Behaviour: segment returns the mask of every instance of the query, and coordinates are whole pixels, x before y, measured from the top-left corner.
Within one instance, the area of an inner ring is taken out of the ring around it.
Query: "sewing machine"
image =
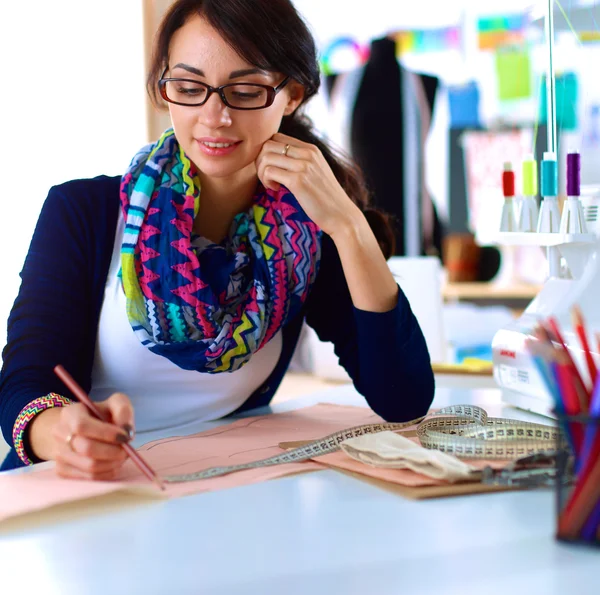
[[[578,234],[504,232],[499,234],[498,243],[509,245],[537,245],[545,247],[548,261],[548,277],[541,290],[518,319],[497,332],[492,343],[494,376],[503,393],[503,400],[508,404],[543,415],[552,416],[553,401],[542,380],[525,345],[525,341],[538,321],[553,315],[563,331],[563,337],[585,380],[589,378],[581,345],[572,327],[571,309],[574,304],[580,307],[585,321],[591,349],[596,360],[600,365],[600,349],[596,335],[600,330],[600,193],[591,191],[590,195],[581,197],[588,233]]]

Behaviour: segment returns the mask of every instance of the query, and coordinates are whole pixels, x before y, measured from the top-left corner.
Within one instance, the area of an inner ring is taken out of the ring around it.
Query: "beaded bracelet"
[[[75,402],[68,398],[55,393],[50,393],[34,400],[26,405],[19,414],[14,424],[12,436],[14,447],[18,456],[25,465],[29,465],[33,464],[26,452],[23,438],[28,423],[39,413],[44,410],[55,407],[61,407]]]

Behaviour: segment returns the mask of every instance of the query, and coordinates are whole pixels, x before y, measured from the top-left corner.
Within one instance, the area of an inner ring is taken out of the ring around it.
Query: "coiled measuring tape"
[[[560,430],[556,427],[547,425],[510,419],[488,417],[487,412],[480,407],[465,405],[458,405],[442,409],[434,413],[417,427],[417,434],[422,445],[427,448],[441,451],[461,458],[506,459],[512,460],[538,454],[554,454],[556,450],[565,446]]]
[[[552,426],[508,419],[488,417],[487,412],[480,407],[465,405],[458,405],[439,410],[426,419],[422,417],[408,422],[361,425],[336,432],[295,449],[261,460],[231,466],[215,467],[192,473],[164,476],[164,482],[177,483],[211,478],[243,470],[304,461],[339,450],[341,443],[350,438],[386,431],[398,431],[419,423],[416,434],[424,447],[439,450],[462,458],[515,459],[536,454],[554,454],[560,435],[559,430]]]

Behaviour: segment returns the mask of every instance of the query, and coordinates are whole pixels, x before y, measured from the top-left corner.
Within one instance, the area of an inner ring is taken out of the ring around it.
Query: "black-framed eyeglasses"
[[[291,77],[286,77],[280,84],[275,87],[268,85],[249,83],[231,83],[216,87],[194,80],[182,78],[164,78],[165,70],[158,83],[161,96],[165,101],[178,105],[189,106],[201,106],[205,104],[213,93],[217,93],[225,105],[233,109],[242,110],[255,110],[267,108],[274,102],[276,96],[286,85]]]

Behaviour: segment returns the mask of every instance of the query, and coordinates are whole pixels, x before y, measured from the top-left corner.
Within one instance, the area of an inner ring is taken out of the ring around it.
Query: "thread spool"
[[[532,154],[527,154],[522,164],[523,186],[523,197],[519,213],[518,222],[518,227],[519,231],[528,232],[535,232],[537,228],[539,214],[537,201],[538,185],[538,179],[537,162]]]
[[[543,159],[541,166],[541,193],[544,198],[549,197],[556,197],[558,194],[558,174],[556,156],[553,152],[544,152]]]
[[[511,162],[505,162],[502,177],[502,181],[504,198],[504,202],[502,210],[500,228],[500,232],[512,232],[517,231],[517,225],[514,210],[513,200],[515,193],[515,173],[514,173]]]
[[[515,193],[515,174],[513,170],[511,162],[504,162],[504,169],[502,178],[503,186],[503,193],[505,197],[514,197]]]
[[[527,154],[522,164],[523,186],[523,195],[533,197],[537,196],[538,191],[537,166],[537,162],[532,154]]]
[[[560,233],[586,233],[587,229],[583,208],[580,200],[581,188],[580,178],[581,164],[580,154],[577,152],[572,152],[567,155],[567,200],[564,202],[560,225]]]
[[[560,227],[561,222],[557,199],[558,191],[558,172],[555,152],[545,152],[541,167],[541,189],[543,199],[540,208],[537,231],[541,233],[558,232]]]

